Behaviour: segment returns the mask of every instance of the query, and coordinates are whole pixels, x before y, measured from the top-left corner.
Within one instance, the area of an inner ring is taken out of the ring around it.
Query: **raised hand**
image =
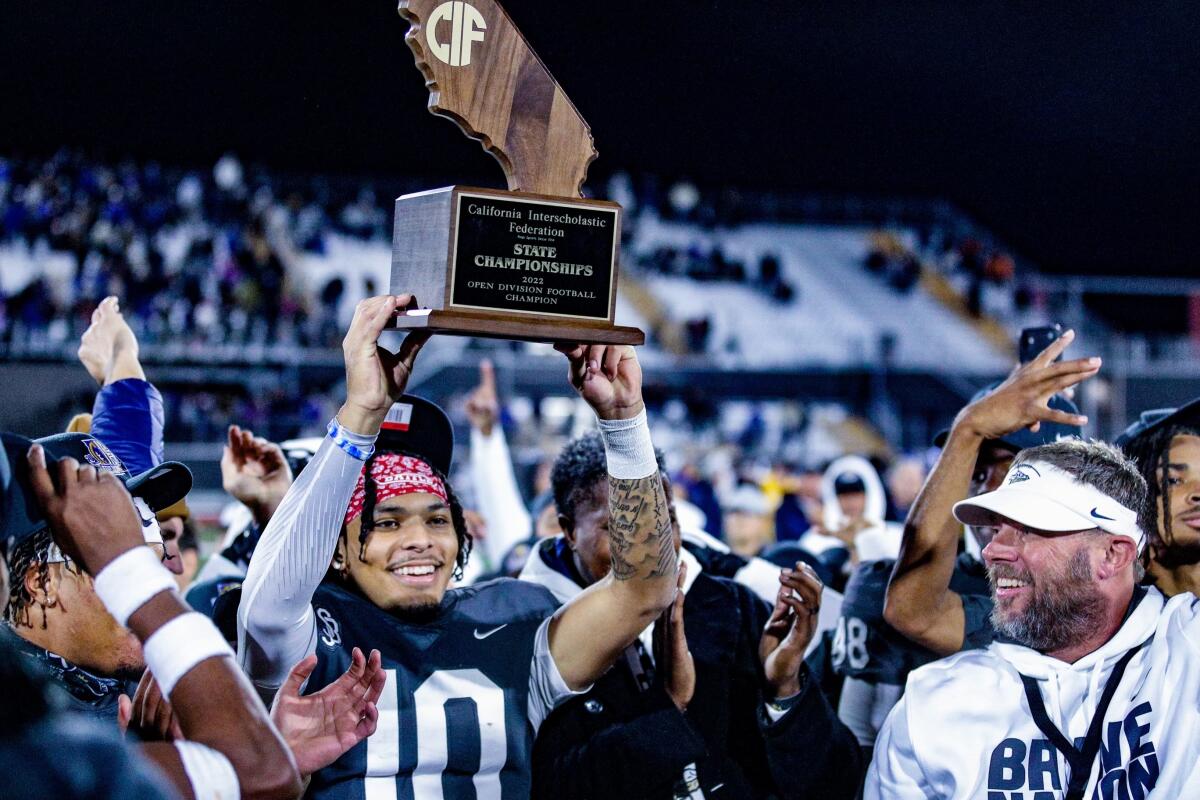
[[[392,404],[402,395],[411,376],[416,356],[431,334],[426,331],[412,331],[404,339],[398,352],[393,353],[378,345],[379,338],[399,308],[407,308],[415,302],[411,294],[370,297],[359,303],[348,331],[343,341],[343,349],[347,380],[347,399],[338,416],[342,425],[357,433],[369,435],[377,432]]]
[[[806,650],[816,631],[823,585],[813,569],[803,562],[797,562],[794,570],[782,570],[779,577],[781,586],[775,604],[760,641],[759,653],[764,669],[768,692],[772,699],[790,697],[800,692],[799,675]]]
[[[61,458],[53,468],[56,478],[52,479],[43,448],[35,443],[28,453],[31,486],[41,509],[49,523],[54,540],[66,555],[94,576],[119,555],[136,547],[145,545],[140,520],[127,489],[110,471],[98,471],[91,465],[81,465],[73,458]]]
[[[600,419],[610,420],[634,418],[644,409],[642,397],[642,374],[634,349],[629,346],[569,344],[556,344],[555,349],[565,354],[569,361],[569,381],[579,394],[593,409]]]
[[[493,364],[485,358],[480,364],[480,381],[478,385],[469,396],[466,405],[466,411],[472,427],[479,431],[485,436],[489,437],[499,415],[499,406],[496,389]]]
[[[128,378],[146,379],[138,358],[139,349],[137,340],[121,313],[118,300],[115,296],[109,296],[102,301],[92,314],[90,327],[82,335],[77,356],[92,377],[102,386],[117,380]]]
[[[674,602],[662,614],[655,625],[653,635],[653,646],[655,662],[664,676],[664,683],[667,693],[680,711],[685,711],[694,694],[696,679],[694,662],[686,641],[683,614],[685,598],[683,586],[687,571],[687,564],[680,562],[677,584],[677,592]]]
[[[260,527],[265,526],[292,484],[293,476],[287,460],[279,446],[235,425],[228,428],[228,438],[220,461],[223,489],[249,508]]]
[[[1054,363],[1074,339],[1074,331],[1069,330],[1031,361],[1016,368],[1002,384],[986,396],[968,406],[959,413],[954,427],[965,427],[983,438],[995,439],[1026,427],[1036,432],[1043,422],[1082,426],[1087,423],[1087,417],[1049,408],[1050,397],[1098,373],[1102,360],[1095,357]]]
[[[300,695],[301,688],[317,665],[317,655],[310,655],[294,666],[272,703],[271,718],[291,750],[301,775],[306,776],[330,764],[356,744],[374,733],[378,718],[377,702],[382,692],[386,679],[379,651],[372,650],[368,659],[357,646],[352,652],[352,662],[347,671],[334,682],[317,692],[304,696]]]

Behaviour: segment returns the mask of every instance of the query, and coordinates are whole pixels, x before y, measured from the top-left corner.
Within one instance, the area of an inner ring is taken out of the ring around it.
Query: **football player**
[[[388,421],[388,412],[401,397],[427,332],[410,332],[395,355],[378,346],[378,338],[396,312],[411,302],[411,295],[372,297],[359,304],[343,345],[347,374],[347,396],[323,443],[266,527],[248,571],[239,612],[239,658],[261,690],[274,691],[283,681],[290,665],[314,652],[318,662],[306,690],[318,689],[344,671],[352,648],[380,649],[387,675],[375,734],[314,776],[309,795],[321,798],[529,797],[530,753],[534,733],[549,711],[572,694],[585,690],[675,598],[677,569],[670,517],[645,418],[639,365],[631,347],[559,345],[568,358],[570,383],[596,413],[606,448],[610,487],[612,572],[555,614],[555,598],[541,586],[505,579],[447,591],[448,583],[465,564],[471,544],[460,506],[445,476],[452,444],[447,437],[438,446],[424,426],[439,416],[413,402]],[[375,448],[384,423],[407,435],[408,450]]]

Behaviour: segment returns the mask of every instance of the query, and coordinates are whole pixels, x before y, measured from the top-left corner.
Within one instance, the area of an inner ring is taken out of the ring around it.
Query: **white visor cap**
[[[1111,534],[1131,539],[1141,553],[1145,545],[1145,536],[1138,523],[1138,514],[1090,485],[1080,482],[1068,472],[1043,461],[1022,461],[1011,468],[999,489],[956,503],[953,509],[954,516],[962,523],[975,526],[997,526],[1005,518],[1032,529],[1053,532],[1078,531],[1099,528]]]

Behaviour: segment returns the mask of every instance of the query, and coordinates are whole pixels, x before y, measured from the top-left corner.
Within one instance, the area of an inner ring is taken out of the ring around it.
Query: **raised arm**
[[[145,744],[142,752],[157,764],[183,797],[293,798],[302,789],[294,762],[250,685],[236,665],[233,654],[209,620],[191,611],[177,593],[174,579],[142,539],[139,521],[127,491],[113,475],[65,458],[53,466],[56,480],[51,478],[43,450],[35,445],[29,454],[30,481],[57,543],[69,557],[94,576],[96,594],[119,625],[127,625],[143,644],[147,664],[168,695],[185,741]]]
[[[531,518],[518,488],[504,432],[499,423],[499,408],[493,366],[489,360],[480,362],[480,383],[468,398],[466,409],[471,425],[470,449],[469,453],[472,484],[475,490],[477,509],[487,523],[487,537],[479,542],[487,556],[490,568],[495,569],[512,546],[530,536]]]
[[[403,392],[416,354],[428,336],[409,335],[397,355],[378,347],[379,337],[398,306],[408,302],[408,295],[369,298],[360,303],[343,344],[347,373],[347,397],[330,432],[307,467],[293,483],[263,533],[248,571],[238,612],[239,659],[257,686],[266,691],[279,688],[293,665],[314,651],[316,627],[310,602],[330,564],[354,487],[362,470],[365,454],[369,452],[390,406]]]
[[[139,347],[136,337],[124,318],[116,296],[109,296],[102,301],[93,313],[89,327],[82,335],[77,355],[84,366],[101,387],[93,402],[91,432],[114,452],[134,475],[162,463],[164,418],[162,397],[156,388],[148,382],[139,359]]]
[[[900,552],[887,589],[884,618],[903,635],[943,656],[956,652],[963,647],[965,616],[962,598],[949,588],[962,528],[952,515],[953,504],[968,497],[972,475],[984,443],[1026,427],[1036,431],[1043,421],[1082,426],[1087,418],[1049,408],[1049,397],[1095,374],[1100,366],[1099,358],[1054,362],[1075,337],[1070,330],[1030,362],[1019,367],[994,391],[964,408],[956,418],[944,448],[906,520]]]
[[[676,590],[677,546],[666,496],[652,446],[641,393],[641,370],[632,348],[597,345],[557,346],[570,359],[569,381],[597,414],[606,449],[609,477],[609,541],[612,565],[610,574],[591,586],[557,613],[548,632],[551,653],[567,686],[575,690],[590,684],[604,672],[633,640],[671,604]]]

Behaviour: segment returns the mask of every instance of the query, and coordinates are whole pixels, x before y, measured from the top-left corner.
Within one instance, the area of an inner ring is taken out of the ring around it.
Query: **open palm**
[[[367,659],[359,648],[354,648],[350,668],[334,682],[317,692],[302,697],[300,689],[316,667],[318,657],[311,655],[295,665],[277,695],[271,709],[271,718],[291,750],[301,775],[306,776],[332,763],[351,748],[375,732],[378,716],[376,703],[381,694],[387,675],[382,668],[379,651],[373,650]]]

